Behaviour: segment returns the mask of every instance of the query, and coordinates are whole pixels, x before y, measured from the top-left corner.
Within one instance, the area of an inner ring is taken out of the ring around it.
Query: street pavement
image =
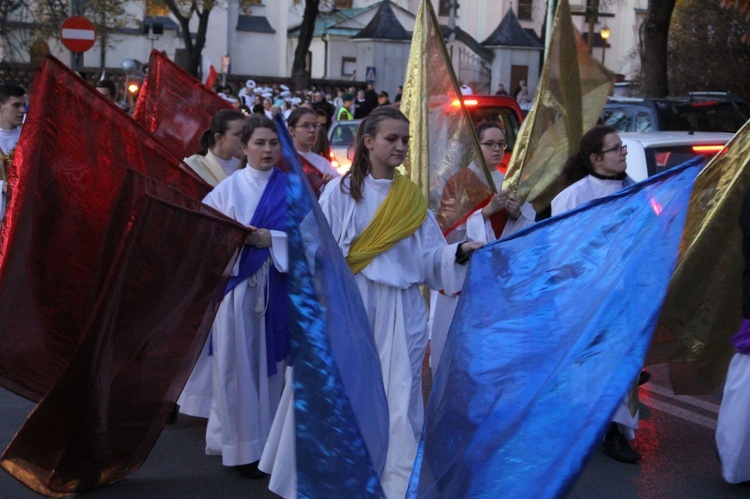
[[[721,478],[719,464],[715,455],[714,433],[720,400],[720,391],[710,396],[700,397],[675,396],[670,388],[666,366],[651,366],[652,381],[641,387],[641,427],[634,447],[644,456],[641,465],[620,464],[603,455],[599,449],[594,452],[568,497],[578,499],[601,498],[750,498],[750,487],[728,485]],[[180,415],[176,424],[166,428],[143,467],[128,477],[114,484],[86,494],[85,498],[217,498],[267,498],[278,497],[266,490],[267,480],[249,480],[222,466],[219,458],[205,456],[203,452],[205,420]],[[33,407],[31,403],[0,388],[0,445],[4,449]],[[0,498],[8,499],[41,497],[17,482],[4,471],[0,471]]]

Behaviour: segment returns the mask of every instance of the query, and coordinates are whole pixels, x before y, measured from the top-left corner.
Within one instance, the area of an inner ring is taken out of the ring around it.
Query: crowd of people
[[[472,252],[486,244],[534,224],[535,210],[510,191],[499,191],[446,239],[418,186],[396,171],[406,157],[410,137],[408,120],[398,109],[401,87],[391,103],[388,92],[377,93],[371,84],[364,90],[349,88],[326,93],[319,89],[295,95],[287,87],[260,88],[250,79],[236,96],[225,88],[219,90],[226,99],[237,99],[237,109],[219,111],[201,137],[200,149],[184,161],[213,189],[202,201],[248,228],[248,235],[219,308],[208,341],[179,400],[181,413],[207,418],[205,453],[221,456],[223,464],[251,478],[271,473],[270,488],[283,497],[296,497],[294,433],[293,368],[288,368],[289,340],[286,277],[289,267],[286,228],[286,175],[280,168],[280,132],[271,117],[281,112],[332,233],[355,278],[375,338],[389,410],[389,444],[381,484],[387,497],[404,497],[423,426],[422,363],[431,336],[432,371],[438,370],[445,339]],[[593,199],[614,193],[633,182],[625,173],[627,150],[615,129],[598,125],[583,136],[579,151],[567,161],[562,192],[552,201],[552,215],[560,214]],[[316,148],[324,127],[343,119],[363,119],[358,128],[351,169],[342,177]],[[16,85],[2,84],[0,88],[0,151],[3,161],[3,192],[6,186],[7,166],[21,131],[26,92]],[[641,457],[627,442],[634,438],[639,419],[625,400],[603,438],[605,452],[616,460],[635,464]],[[498,165],[507,145],[503,128],[486,122],[476,129],[485,163]],[[738,440],[724,466],[732,466],[731,481],[750,480],[750,438],[737,450]],[[435,291],[431,321],[420,288],[423,284]],[[465,167],[472,181],[487,183],[476,164]],[[494,171],[494,182],[501,186],[502,174]],[[739,353],[748,354],[745,335]],[[740,387],[742,377],[731,386]],[[99,91],[112,91],[106,84]]]

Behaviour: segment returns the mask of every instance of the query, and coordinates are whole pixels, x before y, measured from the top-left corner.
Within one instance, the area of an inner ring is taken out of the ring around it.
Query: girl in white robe
[[[189,166],[206,182],[213,187],[233,173],[240,167],[240,159],[243,155],[241,137],[246,118],[240,111],[224,109],[215,114],[208,129],[202,133],[198,153],[183,160]],[[213,386],[212,365],[209,353],[209,343],[207,342],[203,349],[187,383],[178,401],[179,409],[181,413],[196,417],[208,418],[210,413]]]
[[[594,199],[610,195],[635,182],[625,174],[626,166],[627,149],[614,128],[606,126],[596,126],[584,134],[579,153],[569,159],[564,169],[568,182],[575,181],[558,194],[551,202],[551,212],[552,216],[568,211]],[[639,410],[631,411],[632,395],[626,395],[618,407],[612,419],[612,424],[605,438],[604,449],[607,455],[618,461],[635,464],[641,459],[640,454],[633,450],[627,442],[634,440],[639,423]]]
[[[405,495],[423,424],[422,364],[427,344],[427,308],[418,286],[423,283],[434,289],[443,289],[450,293],[460,291],[466,268],[456,263],[458,257],[461,261],[482,244],[468,243],[447,245],[433,214],[427,210],[425,219],[412,234],[398,241],[390,248],[374,257],[355,277],[369,317],[379,354],[389,410],[389,445],[381,485],[387,498],[401,498]],[[408,146],[408,119],[395,108],[385,106],[373,111],[359,127],[355,157],[349,174],[330,182],[319,201],[343,254],[349,256],[353,244],[370,224],[379,206],[385,201],[394,182],[395,170],[404,160]],[[270,490],[285,497],[296,497],[296,473],[294,461],[294,407],[292,386],[289,382],[282,398],[282,409],[277,415],[260,468],[271,473]]]
[[[467,239],[485,244],[509,235],[534,223],[536,214],[530,203],[520,203],[519,198],[509,191],[500,191],[492,197],[489,203],[469,216],[465,224],[457,228],[446,236],[449,242],[455,242]],[[436,374],[449,329],[460,297],[432,291],[430,310],[430,359],[433,378]],[[507,144],[504,132],[496,123],[482,123],[476,130],[485,162],[488,166],[500,164]],[[505,224],[501,233],[496,234],[492,221],[493,216],[505,217]],[[491,172],[494,183],[499,188],[505,177],[496,169]],[[474,162],[467,167],[484,183],[484,174]],[[507,210],[507,215],[500,213],[503,209]]]
[[[267,342],[266,317],[274,303],[269,303],[271,273],[275,270],[282,273],[287,271],[288,266],[286,233],[276,227],[276,231],[250,225],[257,211],[265,208],[259,204],[267,189],[277,189],[278,208],[285,206],[285,182],[278,184],[281,173],[276,167],[280,151],[279,139],[272,121],[262,116],[255,116],[248,119],[242,134],[242,146],[248,165],[222,182],[204,199],[205,203],[253,230],[246,240],[246,245],[269,250],[268,257],[255,273],[242,280],[225,295],[218,310],[211,332],[213,379],[213,397],[206,435],[206,454],[221,455],[224,466],[251,465],[240,469],[250,476],[260,477],[257,466],[275,414],[283,385],[284,359],[270,356]],[[240,273],[240,258],[232,275]]]
[[[319,123],[317,113],[309,108],[299,107],[292,112],[287,121],[289,133],[292,137],[294,146],[298,154],[303,160],[303,164],[311,165],[320,174],[309,181],[319,196],[329,181],[340,176],[338,172],[328,160],[313,150],[318,140],[318,135],[325,132]]]

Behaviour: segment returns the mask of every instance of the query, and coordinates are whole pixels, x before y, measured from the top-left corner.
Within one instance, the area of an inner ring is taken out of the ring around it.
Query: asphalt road
[[[671,393],[665,366],[650,367],[653,376],[652,381],[641,388],[641,427],[634,447],[645,457],[640,465],[620,464],[595,451],[568,497],[574,498],[734,498],[750,498],[750,487],[727,485],[721,478],[719,465],[715,455],[714,431],[721,393],[705,397],[677,397]],[[122,481],[86,494],[85,498],[131,498],[138,497],[173,498],[266,498],[277,497],[266,490],[266,481],[247,479],[223,467],[219,458],[204,456],[203,449],[204,420],[181,416],[176,425],[167,427],[143,467]],[[0,446],[5,447],[33,407],[31,403],[0,388]],[[0,498],[10,499],[40,497],[17,482],[4,471],[0,471]]]

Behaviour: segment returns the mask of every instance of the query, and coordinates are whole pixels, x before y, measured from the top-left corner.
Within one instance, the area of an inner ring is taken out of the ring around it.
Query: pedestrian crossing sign
[[[366,82],[370,83],[374,83],[376,80],[376,68],[374,67],[366,67]]]

